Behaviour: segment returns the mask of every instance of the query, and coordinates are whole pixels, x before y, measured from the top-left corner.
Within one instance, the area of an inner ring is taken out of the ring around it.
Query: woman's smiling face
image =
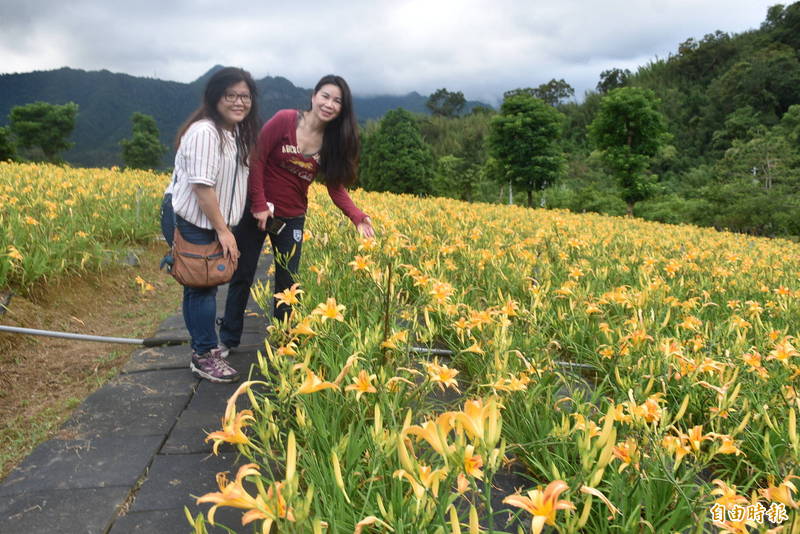
[[[312,106],[312,111],[322,122],[329,122],[335,120],[341,112],[342,108],[342,93],[340,88],[333,84],[325,84],[312,96],[311,102]]]
[[[228,87],[220,99],[217,104],[217,109],[225,124],[226,128],[231,129],[237,124],[246,118],[251,108],[252,103],[251,100],[252,96],[246,82],[242,81]]]

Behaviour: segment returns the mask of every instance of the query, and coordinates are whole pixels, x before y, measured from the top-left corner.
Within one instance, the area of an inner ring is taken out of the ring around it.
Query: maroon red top
[[[307,190],[319,171],[319,154],[305,155],[300,152],[297,146],[296,134],[298,110],[286,109],[277,112],[262,128],[259,135],[255,152],[250,168],[248,189],[251,201],[251,213],[267,211],[267,200],[275,205],[275,215],[281,217],[293,217],[306,214],[308,204]],[[327,186],[329,195],[336,206],[355,224],[359,224],[367,215],[358,209],[343,186]]]

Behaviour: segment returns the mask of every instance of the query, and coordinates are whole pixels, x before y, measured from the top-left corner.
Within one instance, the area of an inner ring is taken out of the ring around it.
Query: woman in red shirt
[[[230,284],[224,316],[220,328],[221,353],[226,356],[229,348],[238,346],[241,338],[244,312],[265,238],[269,234],[274,257],[288,256],[288,262],[275,262],[275,292],[282,292],[294,283],[293,274],[297,273],[302,249],[303,231],[308,202],[307,192],[312,180],[321,175],[333,202],[353,223],[363,237],[374,237],[374,231],[369,217],[354,204],[344,187],[355,183],[360,147],[350,88],[342,77],[327,74],[318,82],[312,94],[310,109],[303,111],[288,109],[277,112],[262,128],[250,166],[248,200],[244,216],[235,230],[235,237],[241,254],[237,270]],[[291,311],[290,306],[274,304],[274,317],[282,321]],[[280,232],[276,231],[282,222],[284,226]]]

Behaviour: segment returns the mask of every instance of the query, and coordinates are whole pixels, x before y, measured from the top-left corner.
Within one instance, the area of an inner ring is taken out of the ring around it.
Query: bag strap
[[[233,187],[231,195],[231,200],[229,212],[229,217],[227,222],[230,227],[230,216],[232,215],[232,211],[235,195],[237,179],[238,175],[239,159],[239,147],[236,135],[234,137],[234,142],[236,146],[235,170],[234,174],[233,183]],[[238,125],[237,128],[238,131]]]

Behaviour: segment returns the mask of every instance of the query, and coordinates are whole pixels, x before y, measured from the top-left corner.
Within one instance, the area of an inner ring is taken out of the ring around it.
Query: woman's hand
[[[270,211],[263,211],[261,212],[257,212],[252,214],[255,219],[256,219],[258,228],[262,231],[266,230],[267,221],[270,215]]]
[[[262,231],[266,231],[266,226],[268,218],[274,216],[274,208],[271,202],[267,202],[267,210],[259,212],[253,212],[252,215],[256,219],[258,228]]]
[[[227,257],[239,260],[240,254],[234,235],[229,229],[223,232],[218,232],[217,236],[223,250],[223,254]]]
[[[365,217],[357,226],[360,236],[366,238],[375,238],[375,233],[371,223],[371,219],[369,217]]]

